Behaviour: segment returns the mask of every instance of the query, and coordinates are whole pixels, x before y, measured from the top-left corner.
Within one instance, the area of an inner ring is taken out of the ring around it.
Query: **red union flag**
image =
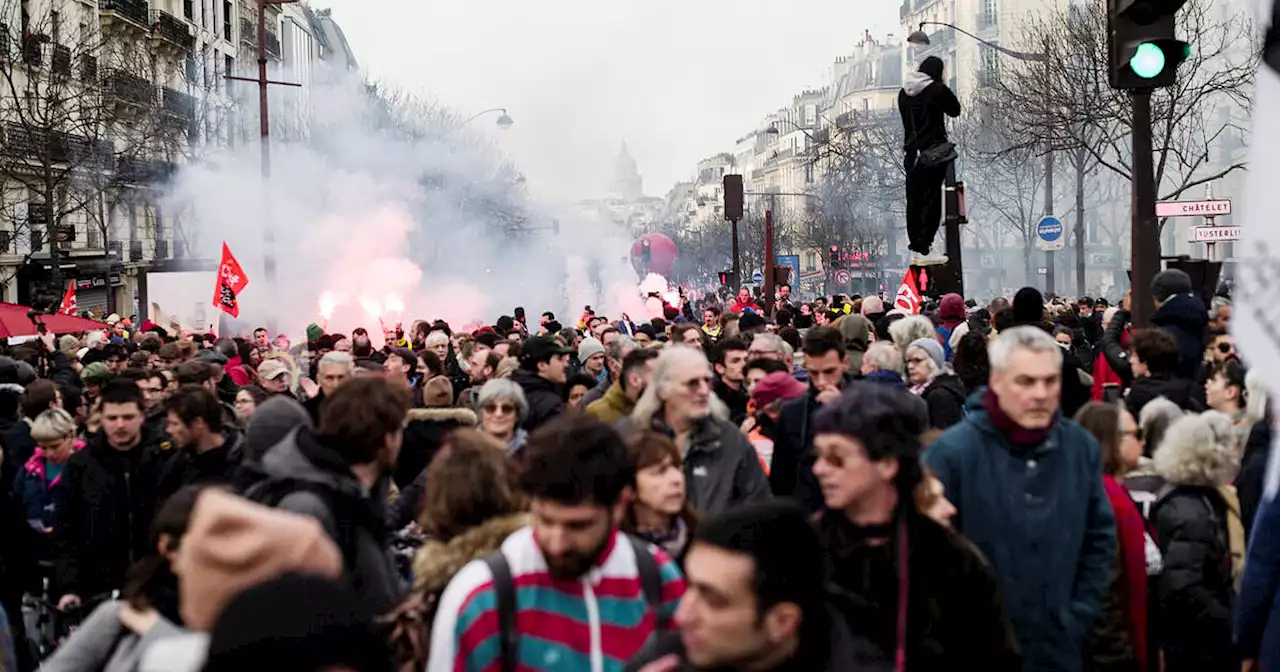
[[[73,278],[69,283],[59,308],[59,314],[70,315],[75,315],[78,309],[75,288],[76,283]]]
[[[896,295],[895,302],[895,307],[911,314],[919,313],[922,297],[920,288],[926,284],[927,280],[922,271],[918,273],[916,269],[909,268],[904,276]]]
[[[240,265],[224,242],[221,261],[216,278],[213,305],[234,317],[239,317],[238,295],[249,282]]]

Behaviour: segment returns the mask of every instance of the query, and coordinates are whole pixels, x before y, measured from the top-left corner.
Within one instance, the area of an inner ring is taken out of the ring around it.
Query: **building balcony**
[[[9,155],[52,164],[81,163],[91,161],[96,154],[102,155],[106,150],[89,139],[82,136],[63,133],[50,133],[44,129],[30,128],[14,121],[5,125],[4,140],[4,151]]]
[[[162,99],[164,112],[184,120],[189,121],[195,118],[196,100],[193,96],[165,86],[162,90]]]
[[[280,59],[282,54],[281,43],[277,35],[269,30],[265,32],[264,38],[265,50],[268,56],[276,59]]]
[[[149,8],[147,0],[100,0],[101,23],[104,29],[149,30]]]
[[[95,82],[98,78],[98,60],[95,56],[89,55],[82,55],[81,60],[81,79],[85,82]]]
[[[107,241],[106,247],[108,255],[118,259],[122,257],[123,253],[123,245],[122,241],[116,240]]]
[[[153,259],[158,260],[169,259],[169,242],[165,240],[161,240],[157,239],[154,244],[155,246]]]
[[[72,68],[72,56],[70,47],[59,45],[54,45],[51,63],[52,72],[56,75],[63,76],[70,76]]]
[[[139,262],[143,260],[143,246],[142,241],[136,240],[131,240],[129,243],[129,253],[128,260],[131,262]]]
[[[998,26],[998,14],[993,11],[985,11],[978,14],[977,25],[980,30],[992,28]]]
[[[118,160],[115,171],[117,181],[128,184],[145,185],[152,185],[161,184],[169,180],[177,170],[175,164],[166,161],[149,159],[132,158]]]
[[[242,43],[256,47],[257,43],[257,33],[256,24],[248,18],[241,18],[240,35]]]
[[[153,38],[184,51],[189,51],[195,46],[195,39],[191,32],[191,28],[189,23],[179,18],[161,10],[152,10],[150,15]]]
[[[104,87],[108,97],[118,102],[134,106],[148,108],[154,106],[156,98],[155,87],[147,80],[118,69],[111,72],[104,81]]]

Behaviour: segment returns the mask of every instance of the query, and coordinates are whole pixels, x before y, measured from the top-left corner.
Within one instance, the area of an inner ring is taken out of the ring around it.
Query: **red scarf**
[[[1111,475],[1103,475],[1104,487],[1114,512],[1118,541],[1120,576],[1111,589],[1115,590],[1126,620],[1130,638],[1140,669],[1147,669],[1147,583],[1144,521],[1126,488]]]
[[[1091,400],[1096,401],[1103,401],[1104,384],[1113,383],[1123,387],[1125,381],[1110,366],[1106,359],[1105,354],[1100,353],[1095,360],[1092,373],[1094,381],[1091,390]],[[1121,333],[1120,344],[1127,347],[1129,338],[1128,330]]]
[[[1000,408],[995,393],[988,387],[982,398],[982,403],[990,418],[992,423],[1001,434],[1014,445],[1020,447],[1028,447],[1038,445],[1046,440],[1052,427],[1057,421],[1056,414],[1054,421],[1047,427],[1040,429],[1027,429],[1018,424]]]

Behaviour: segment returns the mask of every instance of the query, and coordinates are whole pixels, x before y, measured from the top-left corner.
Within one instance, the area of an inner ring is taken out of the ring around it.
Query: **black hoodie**
[[[1170,297],[1163,303],[1157,309],[1151,320],[1153,324],[1173,336],[1177,343],[1180,357],[1179,377],[1196,380],[1203,360],[1206,332],[1208,324],[1207,308],[1201,299],[1191,294],[1183,294]]]
[[[564,404],[560,385],[552,382],[527,369],[518,369],[511,375],[511,380],[520,385],[525,394],[529,409],[527,417],[521,426],[530,432],[563,412]]]
[[[912,165],[918,152],[948,141],[944,116],[958,117],[961,111],[960,103],[954,93],[941,80],[941,62],[939,61],[936,73],[916,72],[906,73],[904,84],[898,96],[898,105],[905,132],[904,148],[908,167]],[[923,71],[929,64],[927,59],[921,67]]]

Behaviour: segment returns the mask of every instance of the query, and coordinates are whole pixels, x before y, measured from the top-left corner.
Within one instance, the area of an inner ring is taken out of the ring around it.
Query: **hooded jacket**
[[[586,406],[586,412],[602,422],[609,424],[615,424],[630,415],[635,406],[635,402],[628,397],[623,390],[620,382],[614,382],[608,389],[601,398]]]
[[[955,530],[973,542],[994,567],[1028,670],[1081,670],[1083,645],[1097,615],[1112,572],[1116,542],[1113,513],[1103,485],[1100,449],[1095,439],[1076,423],[1063,419],[1056,420],[1039,445],[1015,446],[998,428],[981,401],[985,389],[970,397],[966,419],[933,441],[923,457],[935,473],[959,512],[953,520]]]
[[[1199,399],[1198,391],[1204,389],[1192,380],[1180,376],[1175,378],[1140,376],[1134,378],[1125,399],[1126,406],[1135,419],[1147,403],[1159,397],[1164,397],[1176,404],[1185,411],[1197,413],[1206,409]]]
[[[388,534],[385,528],[387,492],[391,480],[385,478],[371,491],[365,489],[336,450],[324,444],[310,428],[302,427],[293,431],[263,456],[261,467],[267,480],[254,486],[245,494],[250,500],[261,501],[264,493],[269,492],[273,481],[301,482],[308,486],[286,494],[274,504],[275,508],[311,516],[319,521],[326,532],[343,552],[346,576],[374,614],[385,614],[401,600],[403,589],[389,550]]]
[[[56,521],[55,509],[52,496],[53,488],[62,481],[61,474],[48,483],[46,470],[47,462],[42,448],[36,448],[35,453],[23,466],[13,484],[14,496],[24,509],[27,521],[40,521],[44,528],[52,528]],[[82,440],[77,440],[73,447],[73,452],[79,452],[87,444]]]
[[[920,396],[928,406],[929,426],[936,429],[945,430],[963,420],[966,398],[963,384],[955,374],[945,373],[934,378],[923,391]]]
[[[898,105],[903,125],[906,130],[904,145],[907,160],[913,165],[918,152],[948,141],[944,116],[958,117],[961,111],[960,101],[947,86],[930,75],[922,72],[910,72],[905,74],[903,87],[898,96]]]
[[[559,385],[539,376],[536,372],[521,368],[512,373],[511,380],[522,387],[530,410],[521,427],[531,432],[564,411],[564,402]]]
[[[409,410],[401,449],[393,476],[394,483],[402,490],[410,485],[414,480],[429,464],[439,450],[448,434],[459,427],[475,427],[478,421],[475,411],[465,408],[423,408]]]

